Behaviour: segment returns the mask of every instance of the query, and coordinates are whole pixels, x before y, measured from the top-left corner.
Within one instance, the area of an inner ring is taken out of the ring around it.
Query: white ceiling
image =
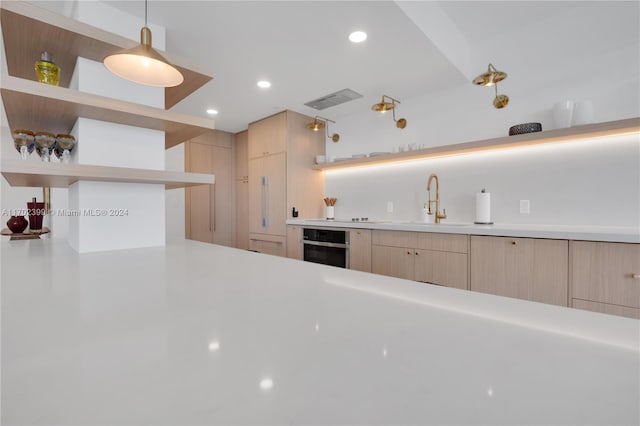
[[[533,44],[540,31],[563,31],[557,28],[558,16],[570,19],[577,8],[592,8],[596,20],[603,4],[614,8],[619,16],[626,17],[626,31],[616,30],[615,14],[608,17],[610,28],[594,28],[584,11],[576,15],[585,23],[578,34],[573,34],[567,40],[591,39],[596,31],[600,46],[623,42],[636,42],[640,37],[638,26],[639,2],[583,2],[455,1],[419,2],[428,9],[417,10],[415,2],[410,8],[392,1],[171,1],[151,0],[148,5],[149,21],[166,27],[166,50],[211,70],[214,79],[173,108],[179,111],[204,117],[207,107],[221,111],[215,118],[217,129],[234,132],[245,129],[248,123],[285,109],[335,119],[367,109],[384,94],[403,100],[469,83],[469,70],[460,64],[466,61],[475,74],[482,72],[488,62],[508,53],[489,50],[492,57],[475,58],[472,53],[488,51],[486,45],[503,39],[508,42],[510,33],[524,32]],[[305,107],[303,103],[347,87],[362,94],[364,98],[320,111]],[[144,17],[144,1],[104,1],[110,5],[139,17]],[[428,25],[417,25],[425,17],[414,15],[434,12],[434,6],[447,18]],[[368,39],[362,44],[351,44],[346,37],[355,29],[367,31]],[[468,45],[469,53],[461,56],[448,42],[456,37]],[[255,84],[262,78],[272,82],[271,89],[260,89]],[[545,64],[544,52],[554,48],[545,48],[537,52],[536,62]],[[44,7],[63,9],[62,2],[51,2]],[[568,48],[558,41],[558,50]],[[552,58],[559,52],[549,52]]]

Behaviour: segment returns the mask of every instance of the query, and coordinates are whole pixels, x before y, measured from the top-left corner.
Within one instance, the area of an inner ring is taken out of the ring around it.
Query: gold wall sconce
[[[127,80],[140,84],[158,87],[172,87],[180,85],[184,80],[182,73],[170,63],[152,47],[152,36],[151,31],[147,26],[147,1],[145,0],[145,25],[141,30],[140,37],[141,39],[140,44],[132,48],[119,51],[104,58],[103,62],[106,68],[114,74]]]
[[[373,105],[371,109],[381,113],[385,113],[391,109],[393,115],[393,119],[399,129],[404,129],[407,124],[407,119],[403,118],[396,120],[395,114],[395,110],[396,104],[400,104],[400,101],[385,95],[383,95],[381,102]]]
[[[507,73],[498,70],[490,63],[486,72],[476,77],[473,81],[474,84],[484,86],[494,86],[495,90],[495,97],[493,101],[494,108],[500,109],[505,107],[509,104],[509,99],[507,95],[502,94],[498,94],[497,87],[497,83],[507,78]]]
[[[329,133],[329,122],[334,123],[335,125],[335,121],[319,116],[315,116],[314,121],[306,125],[307,128],[314,131],[318,131],[326,127],[326,134],[327,138],[331,139],[334,143],[338,142],[340,138],[339,134],[335,133],[330,136]]]

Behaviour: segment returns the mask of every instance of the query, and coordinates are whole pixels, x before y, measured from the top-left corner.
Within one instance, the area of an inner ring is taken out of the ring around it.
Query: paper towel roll
[[[475,223],[483,224],[487,224],[491,223],[490,204],[490,193],[484,192],[476,193],[476,218]]]

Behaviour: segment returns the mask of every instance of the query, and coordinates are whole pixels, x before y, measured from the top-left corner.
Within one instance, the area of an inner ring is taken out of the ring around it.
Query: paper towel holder
[[[474,224],[481,225],[492,225],[495,223],[491,221],[487,222],[484,222],[474,221]],[[486,193],[486,189],[484,187],[481,191],[481,193]]]

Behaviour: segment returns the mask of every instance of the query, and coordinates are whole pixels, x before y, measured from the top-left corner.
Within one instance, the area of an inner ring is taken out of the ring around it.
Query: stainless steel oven
[[[320,229],[314,228],[303,228],[303,259],[306,261],[334,266],[344,268],[349,268],[349,231],[345,230],[324,228]]]

